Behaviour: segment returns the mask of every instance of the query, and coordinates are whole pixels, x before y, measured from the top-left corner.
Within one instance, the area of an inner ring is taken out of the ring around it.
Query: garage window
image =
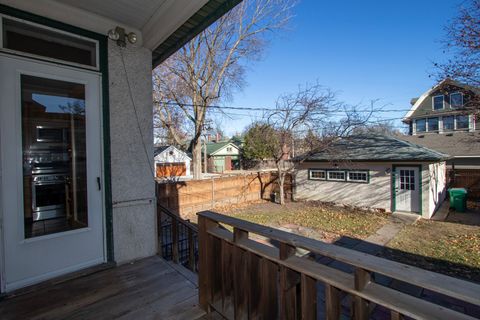
[[[326,170],[322,170],[312,169],[309,173],[309,178],[312,180],[326,180]]]
[[[346,174],[345,171],[328,171],[328,180],[333,181],[345,181]]]
[[[368,171],[349,171],[347,177],[347,181],[351,182],[364,183],[368,183]]]

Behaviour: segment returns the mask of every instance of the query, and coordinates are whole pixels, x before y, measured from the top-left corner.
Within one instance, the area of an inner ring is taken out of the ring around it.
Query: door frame
[[[108,37],[104,35],[77,27],[11,7],[0,4],[0,14],[36,23],[55,29],[88,38],[98,41],[99,72],[101,76],[100,100],[101,102],[100,108],[101,138],[100,144],[103,151],[102,156],[101,173],[103,177],[103,192],[104,232],[104,240],[106,248],[106,262],[114,262],[113,220],[112,210],[111,163],[110,128],[109,93],[108,62]],[[3,230],[3,214],[1,206],[0,209],[0,292],[3,292],[5,284],[4,247],[5,244]],[[48,58],[35,60],[43,60],[51,63]],[[56,62],[54,64],[62,66],[62,63]],[[15,56],[15,54],[7,53],[10,55]],[[71,65],[65,64],[66,66],[71,67]]]
[[[419,212],[414,214],[422,216],[423,212],[423,207],[422,209],[423,201],[423,190],[422,168],[423,164],[415,164],[403,163],[401,164],[392,164],[391,175],[392,179],[391,180],[391,194],[392,212],[396,212],[396,169],[399,167],[413,167],[418,168],[418,183],[419,203]]]

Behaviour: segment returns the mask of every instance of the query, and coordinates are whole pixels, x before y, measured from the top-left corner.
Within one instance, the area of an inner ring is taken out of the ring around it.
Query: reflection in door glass
[[[85,85],[25,75],[21,75],[23,167],[24,215],[25,238],[38,236],[80,228],[88,227],[87,196],[85,113]]]

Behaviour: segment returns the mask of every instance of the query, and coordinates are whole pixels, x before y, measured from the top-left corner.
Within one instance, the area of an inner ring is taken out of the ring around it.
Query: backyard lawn
[[[455,214],[451,214],[446,222],[433,221],[427,220],[419,220],[415,224],[407,226],[386,246],[392,250],[387,249],[384,253],[386,257],[405,263],[415,265],[425,269],[458,277],[469,279],[480,283],[480,223],[471,219],[475,217],[479,220],[480,213],[471,213],[470,220],[467,214]]]
[[[379,255],[389,259],[416,266],[429,270],[473,281],[480,283],[480,209],[475,213],[471,212],[463,214],[451,213],[445,222],[426,220],[419,220],[413,224],[407,225],[390,241]],[[239,206],[234,206],[215,208],[215,211],[248,221],[281,229],[327,242],[334,242],[342,236],[346,236],[359,239],[364,239],[373,234],[381,227],[387,223],[390,214],[366,211],[316,202],[300,202],[288,203],[284,206],[266,202]]]
[[[387,222],[388,215],[384,213],[362,211],[357,209],[349,208],[314,202],[293,202],[282,206],[271,203],[260,203],[251,205],[241,208],[216,208],[215,210],[228,215],[260,224],[276,227],[284,227],[291,228],[302,227],[300,230],[307,228],[321,232],[327,239],[322,240],[332,241],[341,236],[349,236],[357,238],[365,238],[372,234]],[[311,236],[309,233],[305,236]]]

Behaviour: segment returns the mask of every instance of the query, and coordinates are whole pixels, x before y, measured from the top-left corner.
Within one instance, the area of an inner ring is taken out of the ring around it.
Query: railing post
[[[172,230],[172,258],[173,262],[178,264],[179,262],[179,258],[178,245],[179,241],[178,226],[178,222],[177,220],[172,218],[171,220]]]
[[[301,319],[304,320],[317,320],[317,282],[315,279],[308,276],[304,274],[301,274],[301,310],[302,314]]]
[[[403,319],[403,317],[400,313],[393,310],[389,311],[391,312],[391,320],[399,320]]]
[[[163,239],[162,220],[162,212],[161,208],[160,208],[157,203],[157,224],[158,244],[158,253],[163,259]],[[157,187],[158,189],[158,185],[157,183]]]
[[[325,284],[325,302],[326,316],[326,320],[336,320],[340,319],[341,313],[340,292],[341,291],[336,288],[328,284]]]
[[[219,223],[199,215],[198,218],[198,234],[199,256],[198,274],[199,290],[199,304],[201,308],[207,312],[210,312],[210,303],[212,299],[212,277],[211,273],[212,269],[212,263],[214,258],[212,252],[213,241],[211,236],[207,233],[209,229],[216,227]]]
[[[188,263],[189,269],[193,272],[195,272],[195,264],[196,266],[195,257],[195,244],[192,230],[189,228],[187,228],[188,236],[188,253],[189,259]]]
[[[280,268],[280,315],[281,319],[298,319],[300,312],[299,300],[297,296],[297,286],[300,280],[297,272],[295,272],[282,265]],[[279,257],[281,260],[285,260],[294,255],[296,250],[295,247],[285,243],[280,243]]]
[[[242,249],[237,246],[238,242],[248,239],[248,232],[238,228],[233,228],[233,239],[234,243],[233,252],[233,280],[234,302],[234,318],[240,320],[249,318],[249,309],[250,287],[249,276],[252,271],[250,268],[250,259],[248,259],[248,252]]]
[[[356,320],[365,320],[369,318],[369,302],[362,298],[358,296],[353,296],[353,318]],[[370,273],[366,270],[360,268],[356,268],[354,274],[354,286],[355,290],[361,291],[370,283],[371,279]]]

